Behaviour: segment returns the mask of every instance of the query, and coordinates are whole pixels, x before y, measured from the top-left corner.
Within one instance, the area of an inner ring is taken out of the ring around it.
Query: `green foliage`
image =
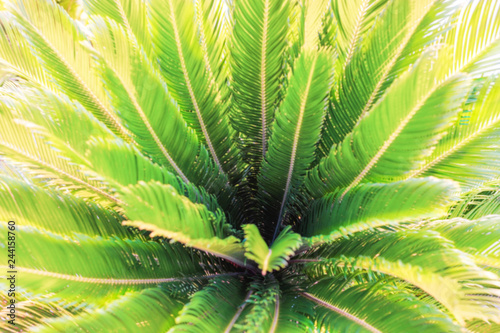
[[[305,217],[302,226],[303,234],[310,237],[307,241],[316,243],[330,240],[371,227],[395,224],[402,222],[447,215],[447,207],[454,195],[458,190],[458,185],[448,180],[441,180],[430,178],[422,178],[396,182],[388,184],[362,184],[350,189],[342,198],[343,188],[338,189],[311,203],[309,210]]]
[[[495,332],[500,327],[500,216],[499,192],[500,4],[499,0],[189,0],[2,0],[0,6],[0,247],[7,250],[15,232],[17,326],[1,321],[0,331],[76,332]],[[0,281],[0,302],[10,302],[8,279]],[[5,273],[10,265],[4,254],[0,267]]]
[[[301,236],[291,231],[289,225],[284,229],[275,240],[269,248],[260,234],[258,228],[252,224],[249,225],[244,225],[243,229],[245,233],[245,241],[244,245],[246,250],[245,256],[249,259],[255,261],[264,276],[268,273],[286,266],[289,258],[293,255],[295,250],[297,250],[301,243]]]

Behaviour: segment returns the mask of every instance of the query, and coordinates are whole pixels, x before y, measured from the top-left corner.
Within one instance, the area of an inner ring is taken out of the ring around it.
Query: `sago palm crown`
[[[36,0],[4,0],[0,14],[0,169],[0,239],[2,275],[8,270],[9,231],[15,229],[16,293],[9,296],[9,280],[1,278],[1,332],[421,332],[500,332],[500,215],[500,127],[500,1],[490,0],[83,0],[77,8],[74,1]],[[14,296],[16,303],[15,326],[6,307]]]

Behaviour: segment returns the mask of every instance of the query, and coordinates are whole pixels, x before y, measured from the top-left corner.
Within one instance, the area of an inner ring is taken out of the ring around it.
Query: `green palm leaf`
[[[44,324],[34,329],[40,332],[82,332],[109,331],[118,329],[120,331],[126,332],[125,327],[134,327],[136,332],[146,332],[166,330],[175,325],[174,319],[171,315],[179,312],[182,305],[179,301],[171,299],[168,294],[161,288],[150,288],[140,292],[130,293],[119,299],[112,302],[103,309],[86,312],[77,316],[63,316],[59,318],[51,320],[46,320]],[[144,320],[145,316],[149,318]]]
[[[177,325],[168,332],[181,332],[185,331],[194,332],[205,332],[213,327],[223,328],[231,323],[231,314],[237,312],[239,304],[245,297],[244,287],[242,283],[236,279],[233,278],[229,279],[214,279],[211,284],[201,291],[193,295],[189,301],[180,312],[180,316],[176,318]],[[207,312],[207,306],[211,308]]]
[[[245,301],[240,307],[243,311],[238,318],[232,318],[240,320],[235,321],[234,328],[247,332],[276,332],[279,316],[280,307],[279,292],[279,286],[273,278],[268,279],[270,280],[259,281],[255,281],[250,284],[249,292]],[[228,331],[229,327],[225,330]]]
[[[496,181],[487,185],[466,193],[462,196],[462,200],[452,207],[450,211],[450,217],[462,217],[475,220],[488,215],[497,214],[500,212],[498,185]]]
[[[491,215],[472,221],[457,218],[449,221],[434,221],[426,223],[428,229],[434,230],[438,232],[448,239],[454,241],[456,247],[473,255],[476,263],[488,269],[492,269],[496,274],[500,273],[500,244],[498,244],[499,235],[498,224],[500,216],[496,215]]]
[[[92,62],[91,56],[83,42],[85,38],[72,19],[58,6],[48,0],[37,1],[29,0],[20,0],[13,3],[9,2],[8,8],[14,17],[14,21],[29,45],[36,51],[36,58],[43,64],[43,68],[55,82],[58,88],[71,97],[78,100],[118,135],[126,140],[131,141],[129,133],[114,113],[110,109],[98,77],[93,71],[88,69]],[[73,48],[67,48],[69,44]]]
[[[433,78],[435,74],[431,67],[430,59],[424,58],[420,64],[397,80],[367,116],[362,119],[354,129],[340,144],[333,147],[329,154],[309,173],[306,183],[308,190],[317,197],[338,187],[346,187],[342,196],[349,190],[361,182],[386,182],[400,179],[407,173],[430,152],[432,148],[443,135],[445,129],[451,125],[451,121],[456,114],[469,86],[469,80],[466,76],[458,75],[442,84],[436,85]],[[353,155],[352,147],[359,150],[358,155]],[[447,104],[447,109],[441,108],[442,103]],[[411,149],[408,149],[408,142],[412,142]],[[425,130],[426,136],[418,135]],[[367,133],[375,133],[366,138]],[[407,91],[414,91],[410,96]],[[437,110],[443,113],[438,114]]]
[[[361,46],[355,46],[358,41],[352,36],[354,45],[344,46],[347,52],[343,70],[337,74],[339,82],[331,99],[331,106],[327,124],[322,134],[322,148],[325,156],[333,144],[338,144],[369,111],[388,86],[388,81],[392,81],[396,74],[403,71],[404,64],[409,65],[407,57],[415,57],[415,50],[423,49],[425,45],[435,38],[438,31],[432,29],[424,36],[414,35],[418,31],[425,31],[426,22],[442,19],[443,13],[449,5],[437,3],[433,0],[427,1],[407,1],[403,2],[393,1],[377,1],[372,3],[364,0],[360,6],[367,6],[364,10],[365,23],[361,21],[363,17],[360,13],[359,26],[353,31],[341,23],[337,41],[340,50],[345,42],[341,35],[357,34],[357,40],[364,40]],[[348,2],[344,6],[354,6],[355,2]],[[343,17],[339,17],[340,22],[344,21]],[[343,2],[339,1],[338,6]]]
[[[437,233],[426,231],[409,231],[385,232],[376,230],[371,232],[358,234],[349,239],[340,239],[331,244],[319,248],[314,256],[326,259],[308,261],[308,255],[298,262],[304,261],[307,265],[311,265],[313,273],[317,276],[334,274],[338,267],[345,267],[364,270],[398,278],[411,284],[423,290],[449,310],[461,324],[472,316],[475,307],[481,307],[485,306],[482,320],[490,319],[495,320],[495,310],[497,299],[485,295],[490,292],[498,293],[498,276],[485,271],[476,266],[472,257],[454,248],[451,242],[442,237]],[[461,285],[460,281],[470,281],[466,285]],[[422,269],[423,264],[426,268],[425,273]],[[412,255],[420,252],[419,256]]]
[[[45,296],[37,297],[24,297],[18,294],[17,299],[16,312],[21,317],[26,319],[21,322],[17,323],[19,324],[2,327],[6,332],[11,333],[21,330],[29,329],[30,327],[39,325],[41,321],[47,320],[73,314],[76,315],[82,312],[74,307],[64,307],[50,302],[50,298]],[[8,292],[2,291],[0,294],[0,299],[3,303],[10,302]]]
[[[438,216],[445,216],[453,195],[459,190],[456,184],[448,181],[444,182],[436,179],[416,179],[409,181],[396,182],[389,184],[360,184],[349,191],[341,198],[344,189],[337,190],[312,203],[308,213],[305,217],[302,231],[304,235],[313,236],[306,240],[312,244],[320,243],[341,237],[351,233],[373,227]]]
[[[136,136],[140,145],[151,155],[162,164],[170,166],[186,183],[193,182],[197,183],[203,181],[203,167],[211,168],[209,157],[193,132],[188,129],[178,109],[169,96],[165,85],[145,56],[135,49],[124,30],[109,22],[109,33],[112,38],[108,38],[106,42],[116,44],[115,57],[123,53],[123,48],[130,59],[123,64],[116,65],[114,71],[101,57],[100,66],[101,74],[108,87],[112,103],[127,125]],[[159,108],[169,110],[164,113],[153,112]],[[102,29],[105,23],[101,21],[94,23]],[[167,116],[172,120],[166,123],[162,119]],[[118,44],[115,40],[120,41],[122,47],[118,49]],[[182,138],[184,140],[182,144],[178,141]],[[109,49],[111,45],[103,46]],[[147,73],[146,77],[141,73]],[[121,77],[120,72],[124,73]]]
[[[498,135],[500,0],[90,0],[4,0],[0,4],[0,245],[5,251],[0,270],[6,273],[0,281],[0,331],[87,332],[390,332],[494,332],[500,324],[500,216],[499,194]]]
[[[23,36],[22,32],[14,22],[11,14],[3,10],[0,14],[3,28],[0,33],[0,49],[2,73],[14,75],[39,83],[46,87],[56,88],[56,86],[50,79],[50,78],[42,67],[38,66],[37,56],[32,53],[29,42]],[[16,39],[17,43],[13,44],[9,41]]]
[[[296,61],[295,71],[290,81],[286,96],[281,107],[277,113],[269,143],[269,147],[262,165],[262,173],[258,179],[259,191],[267,196],[261,199],[266,210],[265,214],[271,218],[271,223],[278,221],[275,229],[274,238],[276,237],[289,200],[302,184],[307,169],[314,158],[314,149],[319,137],[323,114],[325,97],[329,88],[332,66],[328,53],[324,52],[316,56],[304,54]]]
[[[443,314],[437,307],[417,298],[400,285],[389,279],[377,281],[356,281],[356,274],[351,274],[345,278],[331,277],[323,279],[317,284],[304,296],[317,304],[316,317],[318,324],[332,331],[388,332],[400,329],[401,321],[405,321],[405,332],[417,332],[458,331],[459,327]],[[414,319],[408,321],[409,317]]]
[[[146,2],[142,0],[138,1],[128,0],[121,0],[117,1],[113,0],[106,0],[102,1],[98,0],[91,0],[82,2],[84,9],[88,16],[96,16],[107,17],[122,25],[125,29],[130,31],[135,37],[139,45],[145,49],[147,54],[151,55],[152,50],[151,45],[151,38],[148,27],[147,20],[147,9]]]
[[[65,239],[55,234],[41,231],[31,227],[22,227],[16,233],[17,244],[16,255],[25,260],[15,267],[23,276],[23,280],[19,287],[36,294],[56,293],[51,297],[53,301],[67,302],[74,301],[90,308],[102,305],[127,291],[139,290],[163,283],[180,282],[194,278],[202,278],[206,275],[200,265],[191,261],[192,255],[180,246],[147,242],[140,240],[122,240],[115,237],[109,239],[95,238],[76,234]],[[2,233],[0,241],[3,246],[7,246],[7,223],[1,223]],[[178,258],[177,262],[172,262],[169,258]],[[113,253],[113,261],[108,260],[111,253]],[[87,295],[83,301],[79,295]],[[80,264],[85,262],[85,268]],[[2,265],[3,270],[7,267]]]
[[[75,152],[64,142],[50,133],[40,126],[12,115],[9,110],[12,106],[20,110],[31,108],[27,105],[22,102],[12,104],[7,100],[0,104],[0,131],[0,151],[4,154],[9,154],[15,161],[23,163],[23,168],[35,178],[42,179],[54,186],[65,187],[73,190],[77,189],[80,197],[99,197],[111,204],[120,203],[119,199],[112,195],[104,182],[89,178],[84,172],[89,166],[88,161],[81,155]]]
[[[176,0],[159,0],[150,2],[149,8],[150,24],[152,35],[152,41],[157,48],[156,52],[163,75],[173,97],[177,100],[187,122],[196,132],[200,140],[207,145],[209,152],[220,172],[233,172],[236,149],[232,141],[233,137],[232,129],[229,125],[227,114],[212,83],[213,72],[207,73],[207,68],[203,65],[203,49],[196,38],[197,30],[192,20],[195,15],[195,9],[193,3]],[[166,9],[168,14],[164,15]],[[195,78],[205,78],[201,80]]]
[[[497,106],[500,96],[500,82],[497,78],[494,82],[487,81],[478,93],[478,97],[471,110],[463,110],[461,122],[454,127],[452,131],[440,141],[432,155],[425,159],[425,164],[410,175],[416,177],[423,175],[430,175],[441,177],[445,175],[460,182],[465,189],[475,187],[484,182],[498,178],[499,167],[497,163],[498,139],[498,124],[500,120],[500,110]],[[465,175],[460,169],[463,164],[468,164],[469,172]],[[480,156],[476,153],[480,151]]]
[[[30,226],[52,232],[59,235],[85,234],[91,237],[100,236],[106,238],[117,236],[121,238],[132,237],[131,233],[120,227],[123,218],[114,212],[104,209],[98,205],[91,202],[87,203],[82,199],[55,191],[29,185],[20,180],[16,180],[3,176],[0,180],[0,217],[2,221],[14,220],[23,225]]]
[[[261,0],[257,1],[239,0],[234,3],[234,25],[231,54],[232,78],[234,85],[235,110],[232,119],[235,127],[241,134],[244,146],[242,150],[246,155],[247,162],[254,164],[258,168],[268,147],[269,134],[275,110],[280,84],[280,79],[284,74],[282,55],[286,49],[286,42],[285,37],[287,26],[287,20],[290,4],[288,0],[282,1]]]
[[[247,258],[256,262],[262,271],[262,275],[266,275],[269,272],[285,267],[287,263],[287,259],[291,257],[301,244],[301,239],[299,235],[290,231],[290,227],[285,228],[274,241],[271,247],[268,246],[260,234],[258,228],[253,224],[243,226],[245,233],[245,241],[244,245],[247,252],[244,254]]]
[[[194,248],[214,254],[244,267],[243,247],[237,238],[230,236],[226,237],[229,227],[225,222],[225,217],[220,210],[215,213],[210,212],[205,205],[192,203],[188,198],[181,196],[173,186],[154,182],[146,183],[140,182],[136,185],[131,185],[127,188],[123,188],[121,196],[126,203],[125,212],[129,220],[123,224],[137,227],[151,232],[150,237],[159,236],[176,240]]]

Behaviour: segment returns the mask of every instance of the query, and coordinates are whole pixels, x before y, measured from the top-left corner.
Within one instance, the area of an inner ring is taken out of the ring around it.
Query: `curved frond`
[[[215,213],[222,211],[222,209],[215,197],[207,192],[203,187],[197,187],[191,183],[184,183],[182,179],[144,156],[133,146],[118,139],[107,140],[100,138],[93,138],[86,143],[87,147],[86,158],[93,163],[93,171],[96,172],[96,177],[103,177],[109,182],[116,182],[116,187],[134,185],[141,181],[147,182],[154,181],[173,186],[178,193],[185,196],[195,203],[200,203],[206,205],[209,210]],[[224,202],[226,206],[230,203]]]
[[[296,60],[294,72],[290,80],[286,96],[276,115],[269,141],[269,148],[265,156],[258,179],[259,195],[265,208],[265,216],[270,217],[270,225],[275,226],[274,239],[277,235],[289,200],[301,186],[309,165],[314,159],[315,146],[319,138],[321,125],[323,120],[325,100],[331,79],[332,67],[331,55],[326,51],[315,55],[303,54]]]
[[[435,232],[424,230],[402,230],[394,232],[383,232],[379,230],[369,232],[359,233],[346,239],[340,239],[333,243],[322,247],[315,252],[315,256],[323,259],[316,259],[311,262],[307,262],[308,254],[304,258],[303,263],[311,266],[315,276],[327,276],[335,273],[337,267],[344,267],[364,270],[398,278],[419,288],[428,294],[448,309],[461,324],[466,320],[476,318],[495,320],[499,319],[498,306],[498,296],[500,292],[500,284],[496,275],[481,269],[474,262],[473,257],[453,247],[453,243],[445,239]]]
[[[440,64],[433,64],[428,53],[418,65],[397,80],[367,115],[363,118],[349,135],[338,145],[334,146],[328,155],[309,173],[306,183],[308,189],[316,198],[339,187],[345,187],[342,197],[353,187],[362,182],[388,182],[401,179],[419,164],[425,156],[430,154],[433,147],[443,135],[455,116],[469,88],[469,77],[459,74],[441,84],[436,84],[434,79],[436,68]]]
[[[312,203],[305,217],[300,223],[304,235],[311,236],[306,240],[311,244],[317,244],[330,241],[356,232],[384,225],[397,224],[401,222],[446,215],[451,200],[458,189],[457,183],[430,178],[425,178],[408,181],[402,181],[389,184],[362,184],[353,188],[341,199],[342,189],[337,190]]]
[[[16,318],[22,318],[22,320],[16,320],[14,326],[7,321],[11,319],[8,315],[7,305],[10,301],[9,293],[2,290],[0,293],[0,302],[4,307],[0,314],[5,320],[0,321],[0,328],[3,332],[10,333],[16,333],[22,330],[26,331],[31,327],[35,326],[46,320],[61,317],[67,315],[78,315],[81,311],[72,306],[66,307],[50,302],[50,297],[45,296],[35,297],[29,297],[20,293],[16,294]]]
[[[491,332],[500,326],[500,214],[500,190],[500,0],[0,0],[0,248],[8,251],[0,269],[8,275],[0,280],[0,332],[249,332],[261,333],[338,332]],[[15,299],[16,325],[8,321]]]
[[[65,144],[81,156],[85,156],[88,142],[93,137],[99,137],[108,140],[113,139],[120,140],[101,122],[97,119],[78,102],[63,94],[58,94],[53,92],[30,81],[31,82],[25,82],[20,86],[13,89],[2,89],[0,95],[5,105],[11,108],[10,112],[16,117],[38,125],[53,136],[65,142]],[[15,113],[11,111],[15,109]]]
[[[129,220],[122,223],[125,225],[134,226],[151,232],[150,237],[159,236],[181,242],[187,245],[223,258],[245,267],[244,251],[242,245],[235,236],[227,236],[229,227],[226,223],[224,214],[220,211],[213,213],[204,205],[191,202],[188,198],[179,194],[174,186],[157,182],[140,182],[136,185],[131,185],[127,188],[123,188],[121,197],[127,205],[123,208]]]
[[[88,177],[85,172],[89,167],[89,162],[60,139],[51,134],[43,127],[12,115],[10,109],[14,108],[20,110],[33,108],[33,106],[22,102],[4,99],[0,104],[0,151],[3,155],[8,154],[8,158],[21,166],[31,177],[47,181],[49,185],[72,191],[78,190],[77,194],[82,197],[102,198],[103,203],[112,204],[121,202],[107,189],[107,184]]]
[[[23,36],[35,52],[37,59],[50,78],[54,80],[58,88],[72,98],[77,100],[118,135],[126,141],[132,141],[128,131],[118,119],[116,114],[111,111],[99,78],[92,69],[93,59],[89,51],[90,47],[83,32],[62,8],[50,0],[18,0],[9,2],[8,8]]]
[[[491,322],[487,322],[479,320],[477,320],[473,321],[467,322],[467,329],[475,333],[487,333],[491,332],[500,331],[500,324],[495,323]]]
[[[38,332],[82,332],[101,332],[112,331],[125,332],[133,327],[135,332],[155,332],[164,331],[172,327],[175,323],[174,317],[182,307],[182,303],[172,298],[161,288],[151,288],[140,292],[130,293],[116,300],[109,303],[106,307],[90,311],[74,316],[70,315],[64,316],[54,319],[44,320],[42,324],[31,328]]]
[[[15,76],[38,83],[43,86],[48,88],[57,89],[57,85],[52,82],[50,77],[43,67],[40,66],[36,55],[32,52],[29,41],[25,39],[23,34],[15,22],[12,21],[12,16],[8,11],[0,11],[0,20],[2,23],[2,28],[0,31],[0,62],[3,75],[9,74]],[[17,43],[10,43],[13,39]]]
[[[344,137],[352,131],[354,127],[369,111],[390,84],[388,82],[394,80],[396,72],[402,72],[402,58],[406,61],[406,69],[412,63],[407,60],[421,53],[426,43],[430,43],[436,36],[438,29],[429,29],[425,24],[430,21],[433,25],[436,20],[443,20],[444,14],[450,15],[445,10],[451,5],[444,3],[438,3],[434,0],[413,0],[407,1],[381,1],[371,3],[367,1],[362,2],[367,6],[365,16],[370,25],[366,29],[359,28],[358,39],[362,41],[359,46],[355,46],[348,62],[344,64],[343,70],[337,74],[339,81],[331,97],[328,119],[324,128],[320,145],[320,150],[324,152],[321,157],[327,154],[332,145],[340,143]],[[337,46],[342,50],[343,38],[340,32],[336,38]],[[357,1],[349,1],[345,6],[354,6]],[[345,17],[340,17],[341,22],[346,21]]]
[[[103,58],[96,55],[99,60],[99,69],[114,108],[120,112],[120,117],[136,137],[138,144],[150,155],[162,165],[171,167],[186,183],[193,182],[200,185],[224,186],[227,180],[221,179],[217,182],[213,179],[206,180],[218,172],[204,147],[198,140],[194,132],[187,127],[178,108],[168,94],[166,85],[144,54],[134,48],[130,40],[131,36],[113,22],[95,19],[94,23],[96,31],[109,34],[109,38],[102,39],[102,43],[107,42],[101,47],[114,50],[114,58],[120,57],[125,53],[125,60],[118,59],[114,68]]]
[[[498,105],[500,101],[500,79],[487,80],[477,93],[477,101],[468,109],[463,109],[461,120],[436,146],[435,151],[427,158],[422,166],[411,173],[410,177],[426,176],[430,175],[442,178],[450,178],[459,182],[465,189],[476,187],[486,181],[497,179],[500,174],[500,166],[498,162],[498,143],[500,136],[499,124],[500,120],[500,109]],[[467,165],[467,172],[463,173],[463,165]]]
[[[206,145],[211,156],[220,172],[234,173],[236,155],[238,150],[232,141],[234,136],[224,104],[220,99],[220,94],[212,83],[211,73],[204,64],[203,49],[199,42],[197,24],[192,19],[196,17],[194,3],[190,1],[172,0],[152,0],[148,6],[148,11],[152,36],[152,40],[162,73],[170,92],[180,106],[186,121],[196,132],[200,140]]]
[[[238,311],[238,307],[245,298],[246,293],[244,284],[235,278],[216,278],[207,287],[191,296],[190,301],[184,306],[176,320],[176,324],[173,328],[169,330],[169,333],[182,332],[204,333],[220,329],[227,326],[231,322],[232,314]]]
[[[249,290],[249,296],[247,300],[246,298],[244,311],[239,318],[240,320],[235,323],[234,327],[235,331],[252,333],[267,332],[272,333],[276,332],[280,308],[280,294],[279,285],[275,279],[271,277],[271,278],[262,280],[262,281],[255,280],[250,283]]]
[[[326,0],[307,0],[302,4],[304,13],[303,24],[301,33],[303,34],[303,46],[304,50],[313,50],[318,46],[319,42],[319,34],[321,29],[322,20],[327,9],[330,5],[330,1]]]
[[[438,308],[422,300],[389,279],[382,279],[378,281],[367,281],[357,282],[354,273],[348,276],[325,278],[315,285],[306,293],[301,295],[317,304],[316,311],[316,322],[318,327],[330,331],[389,332],[401,330],[401,323],[405,323],[405,332],[446,332],[459,331],[458,325],[451,320]]]
[[[243,229],[245,233],[245,240],[243,244],[246,250],[245,255],[247,258],[256,262],[263,275],[286,266],[288,260],[300,246],[302,241],[300,235],[293,232],[289,226],[285,227],[269,248],[268,246],[262,237],[257,227],[253,224],[243,225]]]
[[[258,169],[265,153],[268,148],[268,140],[280,86],[280,79],[285,73],[283,66],[283,55],[287,46],[286,42],[287,20],[290,9],[290,1],[252,0],[237,0],[234,4],[234,23],[231,44],[231,55],[232,76],[235,104],[235,108],[231,119],[236,129],[242,135],[244,157],[253,167]]]
[[[423,227],[431,230],[435,230],[448,239],[454,241],[456,247],[474,256],[474,259],[477,264],[487,269],[491,269],[498,274],[500,273],[500,216],[496,215],[491,215],[475,220],[471,221],[459,218],[448,220],[430,221],[422,224]]]
[[[494,181],[487,186],[485,185],[463,194],[460,201],[450,209],[450,218],[461,217],[473,220],[476,220],[487,215],[500,214],[500,201],[499,197],[500,193],[498,183],[498,181]]]
[[[80,303],[94,305],[104,304],[115,297],[130,291],[191,278],[203,278],[206,273],[199,263],[200,258],[193,260],[192,254],[181,246],[136,240],[121,240],[115,237],[107,239],[76,234],[71,237],[64,237],[30,227],[16,226],[16,256],[23,259],[15,267],[23,277],[18,287],[27,290],[34,295],[55,293],[52,299],[64,302],[76,301]],[[2,246],[7,247],[7,223],[1,223],[2,234],[0,240]],[[7,269],[6,265],[1,269]]]
[[[82,4],[85,11],[89,17],[95,15],[103,17],[108,17],[120,24],[134,35],[139,45],[145,49],[148,56],[151,55],[152,49],[150,32],[148,27],[147,6],[147,2],[143,0],[85,0]]]
[[[375,19],[386,4],[388,0],[358,0],[354,1],[342,0],[332,1],[333,10],[338,28],[338,33],[336,38],[336,42],[339,55],[343,68],[349,62],[355,49],[359,46],[360,38],[366,31],[372,27]]]
[[[312,303],[306,301],[305,297],[293,292],[283,292],[280,301],[280,310],[276,330],[276,332],[283,333],[296,333],[314,330],[313,315],[314,312]]]
[[[131,237],[131,233],[121,226],[122,218],[114,212],[104,209],[95,203],[85,202],[81,199],[49,189],[45,189],[6,177],[0,177],[0,220],[4,221],[15,220],[19,225],[31,226],[52,232],[61,236],[72,235],[76,233],[107,238],[115,236],[122,238]]]

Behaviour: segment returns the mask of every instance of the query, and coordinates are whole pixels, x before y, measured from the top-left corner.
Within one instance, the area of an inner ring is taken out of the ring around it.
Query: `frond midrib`
[[[20,266],[16,266],[16,270],[24,273],[71,281],[75,282],[96,284],[119,285],[132,285],[155,284],[174,282],[190,281],[200,279],[209,279],[224,276],[236,276],[241,274],[244,272],[234,272],[215,274],[183,277],[161,278],[128,279],[106,278],[100,278],[84,277],[79,274],[72,275],[29,268]],[[0,265],[1,269],[6,271],[10,270],[8,266]]]
[[[117,118],[115,114],[114,114],[106,108],[94,93],[83,80],[77,72],[69,65],[67,61],[45,36],[41,33],[37,27],[30,23],[29,23],[31,28],[35,31],[38,36],[43,40],[45,44],[49,46],[70,73],[84,89],[86,93],[90,96],[92,100],[97,106],[104,116],[109,120],[110,120],[120,135],[121,138],[127,142],[136,143],[133,139],[130,133]],[[17,13],[18,16],[22,14]],[[24,17],[23,20],[27,21]]]
[[[292,179],[297,150],[297,148],[299,141],[302,124],[307,102],[307,100],[311,86],[313,76],[317,60],[316,56],[312,64],[300,107],[296,130],[295,130],[293,143],[291,149],[292,150],[285,188],[281,204],[276,227],[275,232],[273,237],[273,241],[277,237],[280,226],[281,227],[284,211],[285,206],[290,188],[291,181]]]
[[[300,294],[307,299],[308,299],[319,305],[320,305],[336,313],[341,316],[346,318],[363,327],[373,333],[383,333],[365,321],[358,317],[327,302],[322,300],[307,292],[301,292]]]
[[[179,57],[181,68],[192,103],[204,137],[206,141],[211,155],[219,170],[221,174],[225,174],[220,161],[216,153],[212,142],[210,137],[195,95],[193,89],[185,61],[184,54],[182,48],[182,44],[179,33],[179,30],[175,16],[175,12],[174,7],[172,0],[169,0],[169,4],[171,15],[172,25],[175,38],[176,46]]]

